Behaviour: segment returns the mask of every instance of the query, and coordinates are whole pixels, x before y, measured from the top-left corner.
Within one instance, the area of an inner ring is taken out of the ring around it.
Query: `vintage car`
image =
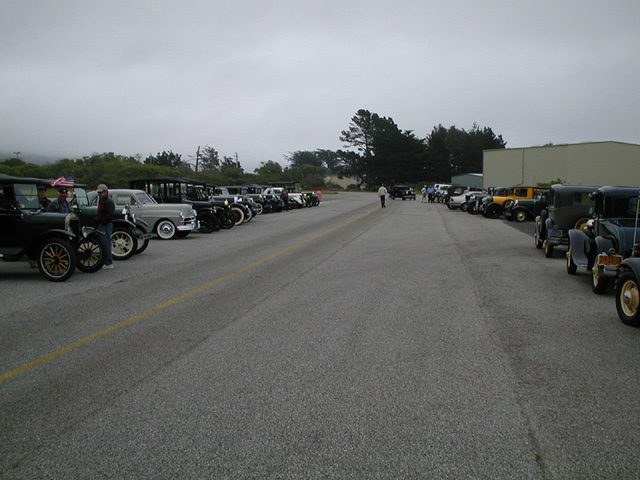
[[[47,280],[58,282],[66,281],[72,276],[76,268],[85,272],[94,272],[102,268],[105,260],[103,234],[90,227],[82,225],[79,217],[74,213],[49,213],[42,211],[37,192],[38,185],[49,186],[52,181],[34,178],[24,178],[5,175],[0,175],[0,257],[5,261],[17,261],[26,256]]]
[[[548,204],[548,191],[541,191],[532,199],[517,199],[507,204],[504,208],[504,218],[510,221],[523,222],[527,220],[533,220],[540,215],[543,210],[547,208]]]
[[[389,198],[393,200],[397,198],[404,200],[416,200],[416,196],[415,193],[411,187],[407,185],[395,185],[390,188],[389,193]]]
[[[609,278],[616,278],[622,260],[631,256],[635,252],[640,250],[640,230],[638,223],[638,208],[640,193],[639,187],[617,187],[608,186],[599,188],[591,194],[594,201],[593,212],[593,219],[589,220],[583,230],[573,229],[569,230],[569,246],[566,257],[566,266],[568,274],[575,274],[579,267],[591,271],[592,279],[592,290],[596,293],[603,293],[607,286]]]
[[[466,210],[468,214],[475,215],[481,213],[480,206],[482,205],[483,199],[492,197],[487,193],[477,192],[473,192],[467,195],[468,197],[466,206]]]
[[[130,213],[147,224],[150,231],[154,233],[161,239],[166,240],[176,238],[183,238],[196,229],[196,212],[190,205],[179,203],[169,203],[159,204],[148,194],[142,190],[132,189],[110,189],[109,194],[118,209],[122,209],[128,206]],[[91,206],[97,206],[98,196],[96,192],[89,192],[89,201]]]
[[[197,230],[202,233],[211,233],[222,228],[227,229],[232,228],[235,224],[234,216],[225,205],[215,205],[208,196],[206,190],[206,183],[201,181],[178,177],[157,177],[153,178],[131,180],[129,184],[130,188],[142,190],[149,194],[157,203],[183,203],[191,206],[197,212]]]
[[[518,199],[532,199],[544,192],[548,191],[548,187],[518,186],[514,186],[509,189],[507,195],[493,194],[490,201],[486,197],[483,201],[485,204],[482,212],[485,217],[493,219],[496,219],[503,215],[505,206],[510,203]]]
[[[305,206],[304,201],[302,198],[302,194],[298,192],[293,192],[288,190],[288,202],[289,208],[301,208]],[[270,186],[264,189],[263,194],[269,196],[276,196],[282,200],[282,193],[285,187],[278,187]]]
[[[550,259],[553,255],[554,248],[558,246],[565,246],[569,244],[569,238],[568,233],[571,228],[581,230],[591,218],[590,212],[594,202],[590,195],[598,186],[559,184],[555,184],[550,187],[547,208],[542,210],[535,219],[534,236],[534,243],[537,249],[544,248],[545,256]]]
[[[483,192],[475,188],[467,187],[457,187],[452,190],[450,197],[449,196],[446,204],[448,208],[454,210],[459,208],[463,211],[467,212],[468,203],[473,193],[481,193]]]

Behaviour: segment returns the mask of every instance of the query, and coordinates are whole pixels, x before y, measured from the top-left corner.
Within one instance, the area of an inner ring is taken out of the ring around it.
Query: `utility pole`
[[[200,146],[198,146],[196,156],[196,161],[195,172],[198,173],[199,162],[200,150]]]

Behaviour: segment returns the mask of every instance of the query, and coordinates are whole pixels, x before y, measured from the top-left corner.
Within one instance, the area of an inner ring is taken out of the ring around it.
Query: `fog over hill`
[[[27,163],[42,165],[54,163],[59,160],[66,157],[60,156],[55,156],[35,154],[31,154],[27,152],[18,152],[17,156],[15,152],[0,151],[0,161],[18,157],[21,160]]]

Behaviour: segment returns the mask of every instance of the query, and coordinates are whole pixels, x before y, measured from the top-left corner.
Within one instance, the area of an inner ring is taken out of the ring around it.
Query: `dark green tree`
[[[177,154],[171,151],[164,151],[154,156],[150,154],[144,161],[145,165],[146,164],[169,167],[170,168],[178,168],[182,166],[183,162],[180,154]]]

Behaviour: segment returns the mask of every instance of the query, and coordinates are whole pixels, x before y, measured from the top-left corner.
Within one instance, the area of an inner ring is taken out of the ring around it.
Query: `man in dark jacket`
[[[42,209],[42,210],[47,211],[48,208],[51,203],[51,199],[50,201],[46,196],[47,188],[43,185],[39,185],[38,188],[38,192],[39,202]]]
[[[108,194],[108,187],[104,184],[99,184],[96,190],[99,196],[98,206],[95,217],[95,221],[98,229],[105,235],[106,255],[104,269],[113,269],[113,259],[112,252],[111,237],[113,230],[113,222],[115,211],[115,204]]]
[[[58,192],[58,196],[56,200],[51,201],[47,208],[47,212],[62,213],[71,213],[71,205],[67,202],[68,192],[67,188],[59,188]]]

